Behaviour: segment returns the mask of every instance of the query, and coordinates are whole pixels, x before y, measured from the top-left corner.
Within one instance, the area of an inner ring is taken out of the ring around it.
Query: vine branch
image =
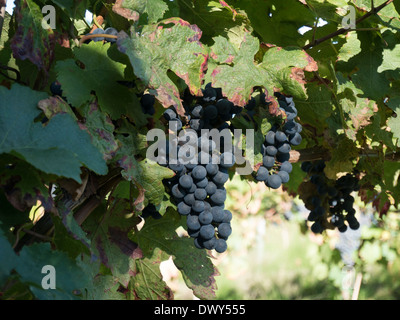
[[[332,157],[328,149],[324,149],[319,147],[312,147],[314,148],[309,148],[298,150],[290,150],[290,157],[289,161],[292,163],[308,161],[326,160],[327,161]],[[385,155],[385,161],[400,162],[400,153],[391,152],[386,154]],[[378,156],[378,154],[372,150],[364,150],[360,157],[366,156],[371,157]]]
[[[303,51],[311,48],[323,42],[341,34],[343,34],[347,32],[351,31],[354,29],[341,28],[336,31],[318,39],[316,39],[303,47]],[[358,19],[356,20],[356,24],[358,24],[370,17],[372,15],[376,14],[381,10],[388,5],[394,1],[392,0],[388,0],[376,7],[372,4],[371,9],[371,10],[364,15]]]

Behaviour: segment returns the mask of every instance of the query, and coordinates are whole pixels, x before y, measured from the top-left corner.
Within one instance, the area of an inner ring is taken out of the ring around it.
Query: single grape
[[[199,217],[197,215],[193,215],[189,214],[187,217],[186,222],[188,228],[192,230],[199,230],[201,226],[200,222],[199,221]]]
[[[212,202],[213,203],[217,205],[223,205],[226,199],[226,192],[225,190],[217,189],[216,191],[210,198]]]
[[[217,229],[218,231],[218,236],[221,238],[226,239],[231,235],[232,231],[232,229],[230,223],[223,223],[219,224],[219,225]]]
[[[192,170],[192,176],[194,179],[201,180],[205,178],[207,174],[206,168],[203,166],[200,165],[196,167]]]
[[[217,253],[222,253],[226,251],[227,249],[227,244],[225,240],[220,238],[221,239],[217,239],[215,244],[214,247],[215,251],[219,252]]]
[[[200,223],[203,225],[211,224],[213,220],[213,214],[209,211],[205,210],[200,213],[198,217]]]
[[[268,178],[269,174],[269,172],[267,168],[263,166],[260,166],[257,172],[255,179],[258,181],[264,181]]]
[[[209,162],[206,166],[207,173],[211,176],[212,176],[218,173],[219,169],[219,166],[216,164],[210,163]]]
[[[183,187],[185,189],[190,189],[192,187],[193,183],[193,178],[188,175],[183,175],[183,176],[179,178],[179,185]]]
[[[205,200],[207,197],[207,191],[205,189],[201,188],[197,188],[195,192],[194,193],[195,198],[198,200]]]
[[[213,222],[220,223],[223,221],[225,214],[224,209],[222,207],[218,206],[215,206],[211,208],[211,212],[213,216]]]
[[[199,213],[203,211],[204,211],[205,208],[204,201],[199,200],[195,200],[194,204],[192,206],[192,210],[195,212]]]
[[[266,155],[266,156],[263,157],[263,166],[267,168],[267,169],[271,169],[274,166],[275,162],[275,157]]]
[[[280,171],[276,174],[278,174],[282,181],[282,185],[284,183],[287,183],[288,182],[290,178],[288,173],[285,171]]]
[[[191,211],[191,207],[189,206],[184,202],[180,202],[177,207],[177,210],[179,214],[184,215],[188,215]]]
[[[201,226],[199,236],[200,237],[204,240],[208,240],[214,237],[215,233],[215,228],[210,224],[206,225]]]
[[[109,27],[104,30],[104,33],[110,35],[117,36],[118,32],[115,28],[111,27]],[[105,40],[111,43],[115,43],[117,40],[118,39],[110,38],[105,38]]]
[[[271,174],[273,175],[269,175],[266,181],[266,185],[271,188],[276,189],[277,189],[281,186],[282,182],[282,180],[280,176],[276,174]]]

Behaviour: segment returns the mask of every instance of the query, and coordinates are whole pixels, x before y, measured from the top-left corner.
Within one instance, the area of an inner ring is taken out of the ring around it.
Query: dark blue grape
[[[188,175],[183,175],[183,176],[179,178],[179,184],[185,189],[190,189],[192,187],[193,183],[193,179]]]
[[[277,131],[275,134],[275,140],[278,142],[283,142],[287,141],[287,136],[284,132],[280,131]]]
[[[99,34],[103,34],[106,32],[103,29],[99,28],[98,28],[94,30],[89,34],[92,35]],[[90,39],[94,41],[96,42],[101,41],[102,41],[106,38],[103,37],[97,37]]]
[[[195,198],[198,200],[205,200],[207,197],[207,193],[205,189],[201,188],[197,188],[195,192],[194,193]]]
[[[282,181],[282,185],[284,183],[287,183],[288,182],[290,178],[288,173],[285,171],[280,171],[276,174],[278,174]]]
[[[220,159],[220,166],[224,168],[229,168],[233,166],[235,162],[235,156],[230,152],[225,152],[221,154]]]
[[[183,199],[184,199],[184,201],[187,205],[192,206],[194,205],[196,199],[194,195],[194,193],[189,193],[185,195]]]
[[[265,142],[269,145],[274,145],[275,143],[275,132],[271,131],[269,131],[265,137]]]
[[[211,208],[211,212],[213,216],[213,221],[217,223],[219,223],[223,221],[225,214],[224,209],[222,207],[218,206],[215,206]]]
[[[200,222],[199,221],[199,217],[196,215],[190,215],[190,213],[187,217],[186,222],[188,228],[192,230],[199,230],[201,226]]]
[[[226,199],[226,191],[221,189],[217,189],[215,192],[210,198],[213,203],[217,205],[223,205]]]
[[[197,180],[201,180],[205,178],[207,174],[206,168],[203,166],[200,165],[196,167],[192,170],[192,177]]]
[[[106,28],[104,31],[105,34],[117,36],[118,35],[118,31],[114,28],[112,27],[108,27],[110,28]],[[111,43],[115,43],[117,40],[118,39],[110,38],[105,38],[105,40]]]
[[[207,194],[211,196],[212,195],[216,192],[217,188],[217,186],[211,181],[209,181],[206,187],[205,188],[205,189],[207,193]]]
[[[274,146],[268,146],[266,149],[266,154],[270,156],[274,156],[276,155],[278,151],[276,147]]]
[[[276,174],[271,174],[273,175],[269,175],[266,181],[266,185],[271,188],[273,189],[277,189],[281,186],[282,182],[282,180],[280,176]]]
[[[273,156],[269,156],[267,155],[263,157],[263,166],[269,169],[273,167],[275,163],[275,158]]]
[[[255,179],[258,181],[264,181],[268,178],[269,174],[269,172],[267,168],[263,166],[260,166],[257,172]]]
[[[204,201],[199,200],[195,200],[194,204],[192,206],[192,210],[195,212],[199,213],[203,211],[204,211],[205,208]]]
[[[166,109],[163,114],[164,118],[168,121],[173,120],[171,119],[176,119],[177,117],[177,113],[172,109]]]
[[[290,162],[286,161],[282,163],[280,167],[280,169],[281,171],[285,171],[290,174],[292,171],[292,164]]]
[[[200,230],[199,237],[204,240],[208,240],[214,237],[215,235],[215,228],[210,224],[206,225],[201,226]]]
[[[204,112],[203,117],[210,120],[216,119],[216,118],[218,115],[218,111],[215,105],[208,105],[208,106],[204,108]]]
[[[232,231],[232,229],[230,223],[223,223],[219,224],[219,225],[217,229],[218,231],[218,236],[221,238],[226,239],[231,235]]]
[[[198,217],[200,223],[203,225],[211,224],[213,220],[213,214],[209,211],[205,210],[200,213]]]
[[[180,202],[177,207],[177,210],[179,214],[184,215],[188,215],[191,211],[191,207],[189,206],[184,202]]]
[[[219,169],[219,166],[216,164],[208,163],[206,166],[207,173],[211,176],[212,176],[218,173]]]
[[[226,251],[227,249],[227,244],[225,240],[223,239],[217,239],[215,244],[214,247],[215,251],[219,252],[217,253],[222,253]]]

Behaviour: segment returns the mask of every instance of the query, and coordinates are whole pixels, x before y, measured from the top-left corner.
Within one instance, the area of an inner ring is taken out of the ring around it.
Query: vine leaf
[[[126,34],[119,37],[117,42],[119,50],[127,55],[131,62],[135,75],[143,81],[145,85],[152,89],[151,91],[165,108],[172,106],[176,108],[179,114],[184,115],[184,109],[180,97],[179,91],[173,81],[169,78],[168,73],[170,71],[174,72],[177,76],[183,79],[188,86],[192,94],[202,96],[201,85],[207,63],[208,51],[199,41],[202,34],[201,30],[195,25],[191,25],[187,22],[181,19],[175,18],[171,18],[154,25],[145,25],[141,33],[132,33],[130,37]]]
[[[30,289],[38,299],[48,300],[53,299],[69,300],[79,298],[74,292],[81,292],[88,284],[89,278],[83,269],[78,266],[77,261],[70,259],[66,253],[59,251],[50,249],[50,243],[41,243],[25,247],[20,251],[15,269],[20,276],[21,281],[30,285]],[[56,289],[46,290],[42,288],[42,279],[46,275],[42,273],[42,267],[47,265],[54,266],[56,274]]]
[[[147,14],[148,18],[148,23],[155,23],[163,17],[166,10],[168,10],[168,7],[164,1],[160,0],[148,0],[144,1],[134,0],[124,0],[122,3],[122,8],[128,9],[138,13],[138,15]]]
[[[16,17],[15,21],[18,21],[16,32],[11,41],[11,47],[15,58],[23,60],[28,59],[40,69],[44,71],[47,74],[54,58],[55,42],[54,34],[51,28],[45,29],[42,26],[43,15],[38,4],[31,0],[24,0],[16,2],[15,13]]]
[[[113,205],[108,210],[102,205],[92,212],[88,219],[83,223],[82,227],[90,236],[91,248],[94,253],[106,267],[110,269],[111,273],[116,281],[126,288],[129,282],[135,268],[135,259],[142,258],[142,252],[138,245],[128,237],[130,232],[140,221],[140,219],[132,215],[128,199],[113,199]]]
[[[135,159],[140,153],[140,148],[141,138],[137,135],[133,134],[126,137],[119,135],[117,136],[122,145],[120,149],[116,152],[115,160],[118,165],[123,168],[122,175],[124,179],[134,182],[139,191],[139,195],[135,203],[136,207],[144,202],[145,198],[152,203],[157,206],[163,201],[165,189],[162,180],[170,178],[174,176],[174,172],[166,167],[161,166],[157,163],[146,158],[142,161]]]
[[[72,105],[79,107],[84,104],[93,99],[92,91],[95,91],[101,111],[108,113],[112,119],[118,119],[122,114],[127,115],[133,118],[132,111],[135,103],[138,103],[131,92],[117,82],[124,79],[124,75],[125,65],[110,58],[113,48],[110,48],[110,43],[104,44],[101,41],[97,42],[92,41],[88,44],[84,44],[80,47],[76,47],[73,51],[76,59],[69,59],[58,61],[55,67],[57,74],[57,79],[61,83],[63,90],[63,94]],[[77,61],[79,61],[79,67]]]
[[[265,54],[261,63],[257,64],[253,59],[260,48],[260,44],[258,39],[252,36],[249,32],[245,32],[240,43],[235,45],[229,42],[229,40],[221,36],[213,38],[215,42],[211,49],[210,57],[218,64],[209,64],[213,66],[212,70],[207,70],[210,72],[213,86],[222,88],[223,94],[231,101],[237,105],[242,106],[246,105],[255,87],[263,87],[267,90],[266,101],[275,102],[273,96],[274,91],[283,91],[287,94],[292,95],[300,99],[306,99],[307,97],[305,88],[304,71],[313,71],[317,70],[317,64],[309,55],[302,50],[294,48],[285,48],[271,47]]]
[[[46,126],[34,121],[41,111],[37,107],[38,102],[46,97],[44,93],[34,91],[29,88],[15,84],[10,90],[0,86],[0,94],[3,98],[0,102],[0,130],[1,134],[0,153],[10,153],[29,163],[43,172],[73,179],[81,183],[81,166],[85,166],[99,174],[107,174],[108,168],[100,153],[92,144],[89,136],[85,131],[81,130],[75,120],[68,114],[58,114],[51,119]]]

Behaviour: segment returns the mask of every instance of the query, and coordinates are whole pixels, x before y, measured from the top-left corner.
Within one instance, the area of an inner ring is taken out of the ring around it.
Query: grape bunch
[[[186,92],[183,99],[185,108],[187,112],[189,121],[188,126],[197,132],[200,133],[202,129],[211,129],[215,128],[221,131],[222,130],[230,127],[226,121],[232,120],[233,115],[240,113],[242,108],[233,104],[231,101],[222,96],[222,92],[220,88],[213,88],[209,82],[203,91],[203,96],[197,99]],[[196,99],[194,103],[192,102]]]
[[[286,121],[281,124],[274,124],[271,129],[266,133],[261,152],[263,156],[263,162],[255,174],[255,179],[258,181],[263,181],[268,188],[277,189],[283,184],[289,182],[289,175],[292,170],[292,166],[289,161],[290,157],[291,146],[296,146],[300,144],[302,140],[301,134],[302,128],[301,124],[297,123],[295,119],[297,115],[297,110],[292,98],[283,95],[279,93],[275,93],[281,110],[285,111],[286,115]]]
[[[117,36],[118,32],[115,28],[111,27],[109,27],[105,29],[105,30],[101,28],[97,28],[90,33],[85,35],[107,34],[105,35],[108,35]],[[89,43],[92,39],[94,42],[103,41],[104,41],[112,43],[112,44],[116,42],[116,39],[102,36],[98,36],[100,37],[95,37],[91,39],[89,39],[84,43]]]
[[[349,226],[352,230],[357,230],[360,225],[355,216],[356,211],[353,207],[354,202],[354,198],[351,193],[359,190],[358,180],[355,174],[349,173],[341,177],[335,181],[327,178],[324,173],[325,163],[322,159],[313,163],[308,161],[302,163],[301,167],[303,171],[307,173],[309,177],[309,181],[314,185],[314,192],[305,202],[306,207],[311,210],[307,220],[314,222],[310,228],[315,233],[322,233],[328,226],[337,228],[341,232],[345,232]],[[329,224],[327,219],[330,218]],[[345,224],[346,220],[348,225]]]
[[[203,97],[184,97],[188,122],[181,121],[174,108],[166,109],[163,115],[169,124],[169,129],[179,133],[187,128],[191,128],[197,142],[192,145],[192,152],[182,161],[180,156],[176,161],[171,161],[171,149],[176,147],[176,154],[181,155],[183,148],[188,145],[188,140],[186,135],[168,143],[165,150],[158,159],[164,161],[168,167],[175,172],[175,176],[165,181],[176,204],[178,213],[186,218],[188,235],[194,239],[194,245],[200,249],[214,250],[220,253],[226,251],[228,238],[232,232],[231,222],[232,214],[229,210],[225,209],[225,204],[227,193],[224,186],[230,177],[228,171],[235,163],[235,157],[232,150],[218,149],[216,142],[207,135],[200,135],[201,129],[211,129],[215,128],[221,131],[229,127],[226,121],[232,118],[233,113],[238,111],[233,104],[223,97],[220,90],[213,88],[208,84],[203,92]],[[187,104],[189,100],[192,105]]]

